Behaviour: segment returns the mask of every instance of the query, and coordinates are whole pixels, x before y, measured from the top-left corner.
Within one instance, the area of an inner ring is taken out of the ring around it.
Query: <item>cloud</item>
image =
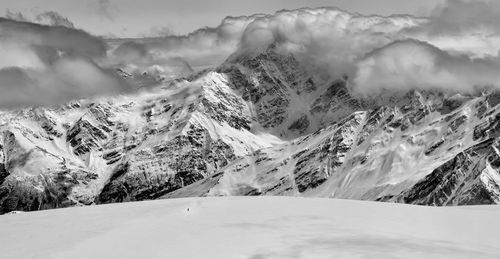
[[[130,74],[135,75],[140,75],[145,73],[159,78],[170,79],[170,78],[186,76],[194,72],[194,71],[187,61],[178,56],[170,56],[160,55],[151,52],[147,45],[140,42],[132,41],[125,41],[108,54],[107,62],[107,66],[112,67],[118,67]]]
[[[272,45],[282,52],[294,54],[304,66],[316,71],[322,70],[334,77],[339,77],[344,74],[353,74],[355,69],[355,61],[374,48],[382,46],[400,38],[400,32],[405,29],[417,26],[425,20],[405,15],[387,17],[375,16],[366,16],[351,13],[335,8],[322,8],[316,9],[305,8],[291,11],[280,11],[273,15],[269,15],[257,18],[245,28],[237,55],[250,55],[254,52],[260,52]]]
[[[21,93],[38,93],[43,103],[51,103],[57,92],[65,94],[60,100],[128,91],[132,86],[123,85],[103,68],[121,68],[132,74],[146,73],[154,76],[169,77],[181,76],[208,67],[215,67],[226,61],[231,62],[237,57],[256,54],[272,46],[279,52],[294,55],[304,67],[315,73],[328,76],[333,80],[347,74],[353,82],[355,90],[361,93],[370,93],[384,89],[425,89],[438,88],[448,90],[473,91],[479,86],[496,85],[499,81],[496,72],[499,68],[500,34],[500,1],[482,1],[448,0],[434,10],[430,16],[422,18],[408,15],[376,16],[351,13],[335,8],[305,8],[294,10],[285,10],[269,15],[259,14],[248,16],[224,18],[218,26],[213,28],[203,28],[182,36],[173,35],[168,28],[159,27],[151,30],[158,36],[132,40],[114,39],[106,42],[83,31],[71,28],[73,23],[63,16],[52,12],[40,13],[39,21],[52,26],[46,26],[29,23],[23,14],[7,11],[6,16],[20,20],[0,19],[0,92],[12,90],[11,107],[17,104],[28,105],[36,102]],[[111,20],[111,0],[96,0],[101,16]],[[90,82],[81,79],[89,77],[96,81]]]
[[[306,67],[336,76],[355,73],[355,62],[366,53],[400,38],[400,32],[405,29],[416,26],[427,20],[406,15],[386,17],[376,16],[366,16],[351,13],[335,8],[304,8],[290,11],[284,10],[272,15],[256,14],[257,15],[224,18],[218,27],[210,28],[202,28],[186,35],[178,36],[169,34],[162,37],[146,38],[129,41],[113,41],[111,49],[109,53],[110,63],[129,64],[144,70],[144,64],[159,65],[169,59],[182,59],[196,70],[221,65],[230,55],[234,57],[262,51],[272,44],[284,53],[293,53],[301,62]]]
[[[0,108],[15,108],[21,106],[58,104],[74,99],[118,93],[131,90],[131,87],[97,65],[96,61],[106,58],[106,44],[101,40],[83,31],[59,26],[49,26],[0,18],[0,30],[2,34],[0,41]]]
[[[26,17],[25,17],[23,13],[19,12],[11,11],[10,9],[6,9],[5,14],[5,18],[17,21],[28,21],[30,20]]]
[[[232,53],[237,49],[245,27],[260,15],[254,16],[227,17],[222,21],[220,25],[214,28],[203,28],[195,31],[187,35],[180,36],[170,35],[163,37],[140,39],[136,40],[141,46],[142,50],[139,50],[137,44],[134,48],[129,42],[122,42],[123,46],[116,46],[112,49],[119,49],[130,51],[132,56],[137,55],[137,53],[146,51],[151,55],[155,56],[157,60],[165,60],[171,58],[181,58],[194,67],[198,69],[219,65]],[[112,54],[117,52],[112,50]]]
[[[249,16],[233,17],[225,17],[219,26],[212,28],[202,28],[184,36],[167,35],[169,36],[137,40],[148,53],[160,58],[181,57],[196,69],[217,66],[226,60],[231,54],[235,56],[262,51],[272,44],[276,45],[281,51],[295,54],[308,67],[326,70],[330,73],[339,75],[355,69],[355,60],[374,48],[382,46],[398,38],[401,30],[409,27],[416,26],[426,20],[404,15],[387,18],[378,16],[364,16],[357,14],[353,14],[334,8],[320,8],[316,9],[304,8],[296,10],[278,12],[272,15],[257,14]]]
[[[145,45],[141,43],[133,41],[126,41],[118,46],[117,48],[113,50],[112,54],[116,57],[117,60],[124,62],[150,57],[147,49]]]
[[[66,17],[65,17],[54,11],[47,11],[37,15],[35,19],[36,22],[41,24],[57,26],[62,26],[70,28],[75,28],[74,24]]]
[[[420,18],[408,15],[376,16],[367,16],[348,12],[334,8],[286,10],[256,18],[244,28],[239,47],[234,57],[260,52],[271,46],[284,53],[293,53],[305,67],[316,73],[323,72],[333,79],[346,75],[353,79],[358,91],[378,91],[384,88],[409,90],[417,88],[422,89],[436,88],[473,92],[479,87],[497,85],[500,78],[496,75],[500,68],[498,55],[500,47],[500,38],[497,32],[500,28],[500,4],[486,1],[473,2],[458,0],[447,1],[433,12],[432,17]]]
[[[29,22],[36,23],[44,25],[57,26],[62,26],[70,28],[75,28],[74,24],[66,17],[54,11],[47,11],[37,14],[32,17],[34,15],[27,15],[20,12],[15,12],[7,9],[5,13],[5,18],[16,21],[23,22]]]
[[[40,69],[13,67],[7,67],[0,69],[0,102],[2,108],[14,108],[22,106],[45,105],[61,104],[70,100],[107,94],[120,94],[123,90],[121,83],[113,77],[102,70],[97,66],[83,59],[64,58],[55,62],[53,66]]]
[[[379,92],[384,89],[389,90],[407,91],[411,89],[422,89],[426,90],[437,89],[453,92],[466,92],[471,93],[484,87],[491,87],[493,83],[500,82],[500,62],[499,58],[473,59],[464,55],[454,56],[428,43],[415,40],[405,40],[391,43],[370,53],[357,64],[357,74],[354,80],[354,91],[364,95],[368,95]]]
[[[103,57],[106,53],[106,44],[99,38],[93,36],[81,30],[77,30],[69,28],[57,26],[48,26],[36,24],[28,22],[20,22],[2,18],[0,18],[0,29],[2,32],[2,36],[0,40],[3,42],[16,42],[26,47],[33,48],[33,46],[42,48],[44,47],[48,50],[58,50],[63,51],[66,53],[80,55],[91,58]]]
[[[479,0],[474,1],[458,0],[448,0],[439,5],[425,21],[417,26],[405,28],[400,33],[400,39],[414,38],[419,40],[408,40],[396,41],[370,52],[357,63],[357,71],[354,83],[358,92],[369,94],[382,89],[441,89],[447,91],[474,92],[485,87],[493,87],[500,88],[500,77],[498,71],[500,71],[500,2]]]
[[[500,32],[500,1],[482,0],[469,1],[463,0],[448,0],[442,5],[437,7],[432,13],[428,24],[425,25],[429,27],[431,32],[436,34],[445,33],[467,32],[471,30],[484,29],[497,33]]]
[[[147,34],[143,37],[165,37],[169,36],[174,35],[174,33],[172,29],[170,27],[166,26],[153,26],[150,30],[149,34]]]
[[[440,48],[450,52],[461,53],[476,57],[496,56],[500,50],[500,1],[495,1],[477,0],[473,1],[459,0],[448,0],[436,8],[426,22],[420,26],[408,29],[404,33],[411,37],[427,41]]]
[[[227,17],[216,28],[203,28],[184,36],[169,36],[125,42],[115,48],[109,56],[123,64],[133,64],[135,68],[146,70],[153,64],[163,64],[164,68],[168,67],[166,60],[173,58],[180,58],[196,68],[218,65],[229,57],[229,63],[240,57],[259,53],[271,46],[284,54],[293,54],[304,67],[314,73],[334,79],[347,75],[360,85],[357,90],[379,90],[385,87],[394,88],[398,85],[402,89],[440,87],[450,90],[454,88],[466,91],[480,85],[495,84],[496,77],[494,71],[497,67],[497,58],[500,46],[499,27],[499,4],[485,1],[470,1],[458,0],[445,2],[433,11],[431,16],[422,18],[409,15],[393,15],[388,17],[373,15],[368,16],[349,12],[335,8],[305,8],[294,10],[285,10],[269,15],[262,14],[238,17]],[[377,85],[368,89],[369,79]],[[396,69],[389,69],[391,64],[400,64]],[[417,73],[412,73],[412,69],[417,69]]]

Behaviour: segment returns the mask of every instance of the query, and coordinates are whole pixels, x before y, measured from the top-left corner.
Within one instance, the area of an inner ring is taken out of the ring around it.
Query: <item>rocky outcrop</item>
[[[500,202],[500,157],[498,152],[499,144],[499,139],[489,139],[470,148],[465,151],[458,154],[447,162],[440,166],[408,190],[391,199],[395,201],[414,204],[423,205],[441,206],[448,205],[466,205],[489,204],[495,204]]]
[[[115,171],[99,196],[99,202],[103,203],[154,199],[205,178],[224,167],[235,158],[232,148],[227,144],[219,140],[214,140],[209,136],[208,131],[192,124],[185,134],[146,149],[138,149],[131,153],[125,163],[119,166]]]
[[[331,175],[336,173],[337,169],[345,162],[346,153],[350,150],[355,141],[356,134],[365,117],[365,113],[355,113],[337,124],[340,126],[332,132],[331,136],[319,144],[313,149],[308,150],[300,155],[297,155],[297,160],[293,174],[295,178],[294,180],[300,193],[318,186],[325,182]]]

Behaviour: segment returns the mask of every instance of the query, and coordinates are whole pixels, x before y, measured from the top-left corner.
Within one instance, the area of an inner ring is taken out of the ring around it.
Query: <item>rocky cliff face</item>
[[[219,68],[174,81],[164,82],[156,88],[132,95],[94,100],[79,100],[60,107],[26,109],[0,113],[0,213],[16,210],[35,210],[102,203],[194,196],[229,195],[286,195],[345,198],[433,205],[491,204],[500,202],[499,143],[500,94],[487,92],[477,96],[466,96],[435,92],[421,92],[389,93],[370,100],[357,97],[350,92],[347,78],[329,80],[307,72],[293,56],[280,54],[271,48],[257,55],[233,57]]]

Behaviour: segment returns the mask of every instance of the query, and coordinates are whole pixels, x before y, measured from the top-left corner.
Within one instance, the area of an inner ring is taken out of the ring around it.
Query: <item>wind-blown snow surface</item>
[[[272,197],[226,197],[222,198],[193,198],[139,202],[72,208],[0,216],[0,248],[0,258],[232,258],[375,258],[498,258],[500,254],[500,220],[500,208],[491,206],[459,207],[429,207],[398,204],[310,198]]]

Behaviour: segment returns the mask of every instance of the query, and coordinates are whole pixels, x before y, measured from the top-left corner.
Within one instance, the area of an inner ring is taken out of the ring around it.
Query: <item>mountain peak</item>
[[[56,207],[198,195],[289,195],[379,200],[434,205],[498,203],[498,170],[495,158],[487,163],[483,163],[496,148],[498,106],[500,99],[495,91],[476,96],[425,90],[396,91],[387,89],[374,96],[361,96],[353,90],[349,78],[325,80],[310,72],[294,55],[279,51],[276,46],[269,46],[265,51],[251,55],[234,55],[216,69],[203,71],[186,78],[162,83],[161,87],[141,91],[133,95],[76,101],[58,107],[29,109],[0,113],[2,139],[0,157],[0,208],[4,213],[13,210],[35,210]],[[477,186],[465,189],[447,179],[459,179],[461,183]],[[468,175],[461,174],[470,163],[482,171],[467,169]],[[414,194],[423,189],[429,192],[423,196]]]

